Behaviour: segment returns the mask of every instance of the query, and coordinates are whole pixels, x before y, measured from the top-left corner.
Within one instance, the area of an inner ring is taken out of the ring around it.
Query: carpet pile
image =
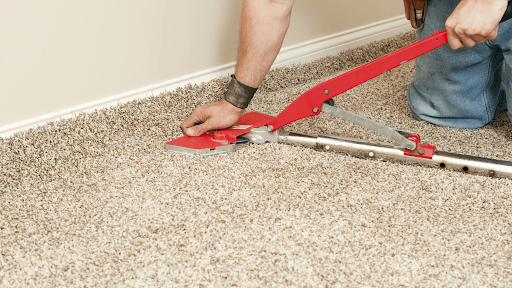
[[[512,287],[512,181],[429,168],[354,158],[350,156],[279,144],[251,145],[230,154],[202,158],[175,154],[164,149],[164,142],[183,136],[179,124],[196,106],[221,99],[230,77],[223,77],[200,85],[188,86],[177,90],[48,124],[0,140],[0,287],[75,287],[108,286],[148,287],[167,286],[290,286],[313,287],[376,286],[439,286]],[[505,112],[481,129],[463,130],[440,127],[414,120],[406,103],[406,92],[415,70],[414,63],[410,62],[336,97],[337,105],[392,127],[419,132],[424,142],[436,145],[439,150],[512,161],[512,127]],[[275,115],[305,91],[326,80],[415,41],[415,35],[411,32],[311,62],[270,71],[247,110]],[[321,133],[384,141],[379,135],[328,115],[319,115],[287,125],[287,130],[311,134]]]

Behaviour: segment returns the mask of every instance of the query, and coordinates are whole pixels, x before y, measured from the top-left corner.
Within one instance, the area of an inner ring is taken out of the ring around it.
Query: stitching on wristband
[[[254,88],[241,83],[236,79],[234,74],[230,76],[233,77],[232,78],[227,90],[224,94],[224,99],[229,103],[241,109],[246,109],[252,99],[258,88]]]

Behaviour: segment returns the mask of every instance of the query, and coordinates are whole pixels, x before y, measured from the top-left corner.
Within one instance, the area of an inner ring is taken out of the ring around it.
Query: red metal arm
[[[448,42],[446,30],[442,32],[436,31],[433,35],[409,45],[389,54],[383,56],[320,84],[307,91],[288,106],[273,120],[268,124],[272,126],[274,131],[288,124],[303,118],[318,115],[324,102],[346,91],[398,66],[405,61],[409,61],[441,46]]]

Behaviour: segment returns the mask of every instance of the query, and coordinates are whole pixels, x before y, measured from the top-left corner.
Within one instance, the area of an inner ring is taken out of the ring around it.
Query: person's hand
[[[217,102],[204,105],[198,107],[185,119],[181,125],[181,127],[184,133],[189,136],[199,136],[211,130],[228,128],[232,126],[238,119],[244,115],[245,110],[234,106],[223,99]]]
[[[447,20],[445,24],[448,36],[448,43],[452,49],[458,49],[463,46],[472,47],[477,43],[481,43],[488,39],[492,40],[497,38],[499,23],[507,8],[508,0],[462,0],[457,6]]]
[[[425,19],[427,7],[428,0],[404,0],[404,6],[406,19],[410,20],[411,26],[416,29],[422,29]],[[419,27],[418,25],[417,27],[416,18],[416,10],[422,10],[423,12],[423,17]]]

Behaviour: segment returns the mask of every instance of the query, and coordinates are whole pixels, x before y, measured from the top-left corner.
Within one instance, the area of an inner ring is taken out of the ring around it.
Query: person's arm
[[[235,75],[237,81],[247,86],[257,88],[260,84],[276,58],[282,45],[287,30],[289,26],[293,0],[245,0],[243,5],[240,34],[240,44]],[[245,113],[245,109],[236,107],[224,99],[223,100],[197,107],[180,125],[184,133],[189,136],[199,136],[211,130],[230,127]]]
[[[452,49],[458,49],[464,46],[472,47],[477,43],[482,43],[487,39],[494,40],[497,36],[499,23],[507,8],[508,0],[462,0],[454,10],[447,20],[445,24],[448,35],[448,43]]]

